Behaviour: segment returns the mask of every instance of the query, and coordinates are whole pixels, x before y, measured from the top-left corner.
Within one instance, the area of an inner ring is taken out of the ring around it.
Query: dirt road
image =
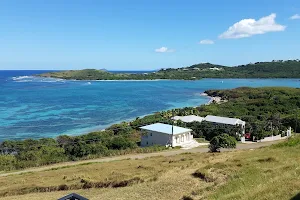
[[[141,159],[149,157],[160,156],[170,156],[188,152],[193,153],[203,153],[208,152],[208,148],[201,147],[203,148],[197,148],[185,150],[182,149],[176,150],[165,151],[152,153],[136,154],[129,154],[127,155],[110,157],[94,159],[90,160],[85,160],[73,162],[67,162],[50,165],[44,166],[43,167],[31,168],[19,171],[4,173],[0,174],[0,177],[11,175],[22,174],[20,173],[36,172],[41,171],[50,170],[54,168],[58,168],[62,167],[79,165],[80,164],[91,163],[106,162],[118,160],[129,159]],[[236,150],[253,149],[272,145],[272,144],[280,142],[281,141],[274,141],[270,142],[258,143],[242,144],[238,144],[236,149],[233,149]],[[231,150],[225,149],[221,151],[233,151],[233,150]]]

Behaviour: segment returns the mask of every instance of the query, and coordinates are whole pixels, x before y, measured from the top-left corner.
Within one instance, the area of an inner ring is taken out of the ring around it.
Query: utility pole
[[[174,109],[172,109],[172,129],[171,142],[171,147],[173,147],[173,143],[174,129]]]
[[[297,133],[297,128],[298,114],[298,109],[296,109],[295,116],[295,131],[294,129],[295,133]]]

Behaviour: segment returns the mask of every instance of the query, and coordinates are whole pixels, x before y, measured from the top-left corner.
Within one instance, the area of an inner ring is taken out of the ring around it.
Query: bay
[[[170,80],[148,81],[68,81],[59,79],[43,78],[35,77],[31,75],[47,72],[46,71],[30,70],[25,71],[0,71],[0,140],[51,137],[55,137],[62,134],[75,135],[86,133],[95,130],[100,130],[112,124],[142,116],[158,111],[189,106],[195,106],[204,104],[210,100],[206,97],[200,96],[201,93],[209,89],[228,89],[245,86],[250,87],[277,86],[300,87],[300,79],[204,79],[197,81],[180,81]]]

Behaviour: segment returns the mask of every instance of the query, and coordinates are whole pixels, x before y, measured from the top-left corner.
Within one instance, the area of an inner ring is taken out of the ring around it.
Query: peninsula
[[[190,66],[189,67],[161,69],[156,72],[144,73],[140,74],[128,73],[112,73],[105,70],[90,69],[78,70],[73,70],[54,72],[46,73],[37,75],[37,76],[46,77],[58,78],[70,80],[154,80],[159,79],[182,80],[198,80],[204,78],[300,78],[300,60],[274,60],[270,62],[260,62],[252,63],[245,65],[234,66],[232,67],[207,63],[203,63]]]

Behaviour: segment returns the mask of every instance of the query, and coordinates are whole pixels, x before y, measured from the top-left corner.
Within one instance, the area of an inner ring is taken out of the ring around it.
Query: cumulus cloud
[[[300,19],[300,15],[298,14],[296,14],[290,17],[291,20]]]
[[[241,38],[250,37],[254,35],[260,34],[264,34],[269,32],[273,32],[284,31],[286,27],[275,22],[276,15],[277,14],[273,13],[271,15],[264,17],[261,18],[256,21],[255,19],[244,19],[236,23],[230,27],[229,28],[226,32],[222,33],[219,37],[221,39],[228,39]]]
[[[210,45],[215,43],[213,42],[215,41],[211,40],[205,39],[207,40],[202,40],[198,43],[201,44],[209,44]]]
[[[173,52],[176,50],[172,49],[168,49],[167,47],[160,47],[162,48],[155,49],[155,52],[162,53]]]

